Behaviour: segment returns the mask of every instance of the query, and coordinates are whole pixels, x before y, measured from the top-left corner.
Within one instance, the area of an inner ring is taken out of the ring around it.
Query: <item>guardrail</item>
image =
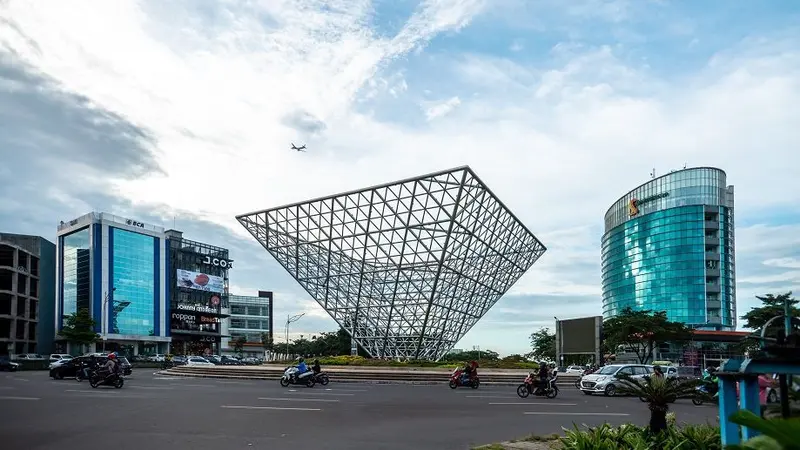
[[[323,369],[334,382],[410,383],[427,384],[448,383],[451,370],[422,369],[418,370],[404,370],[396,368],[346,367],[330,367]],[[284,372],[284,368],[280,367],[216,366],[212,367],[194,366],[177,366],[157,373],[165,375],[184,377],[271,380],[278,380]],[[502,384],[509,385],[521,383],[529,371],[521,370],[514,374],[511,370],[500,372],[478,370],[482,384]],[[559,375],[560,384],[573,384],[578,377],[574,376]]]

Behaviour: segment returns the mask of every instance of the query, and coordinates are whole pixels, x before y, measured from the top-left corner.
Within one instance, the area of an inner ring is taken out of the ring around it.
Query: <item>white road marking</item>
[[[324,391],[337,391],[346,392],[367,392],[370,390],[364,389],[338,389],[325,388]]]
[[[585,416],[628,416],[631,414],[623,413],[584,413],[562,412],[525,412],[522,414],[529,415],[562,415]]]
[[[15,387],[5,386],[0,386],[0,390],[1,389],[11,390],[16,389]]]
[[[41,398],[27,397],[4,396],[0,396],[0,400],[15,400],[32,401],[41,400]]]
[[[577,404],[569,403],[558,403],[542,402],[538,403],[534,402],[504,402],[500,403],[489,403],[489,405],[539,405],[562,406],[577,406]]]
[[[128,386],[128,388],[141,389],[165,390],[173,390],[173,388],[171,387],[157,386]]]
[[[257,406],[248,406],[226,405],[222,405],[221,408],[230,409],[238,409],[261,410],[282,410],[305,411],[323,411],[318,408],[305,408],[283,407],[279,407]]]
[[[504,395],[506,396],[494,395],[472,395],[474,396],[467,395],[466,398],[501,398],[510,399],[519,398],[518,396]]]
[[[340,399],[315,399],[293,398],[269,398],[259,397],[258,400],[279,401],[296,401],[303,402],[301,401],[312,402],[340,402]]]
[[[171,386],[191,387],[214,388],[212,387],[216,387],[214,385],[194,384],[172,384]]]
[[[300,392],[300,394],[305,395],[316,395],[335,396],[353,396],[356,394],[350,393],[343,393],[321,392],[307,392],[303,391],[305,392]],[[298,392],[296,391],[288,391],[291,392]]]
[[[254,384],[250,382],[234,381],[220,381],[216,382],[219,384],[223,384],[242,385],[250,385]]]

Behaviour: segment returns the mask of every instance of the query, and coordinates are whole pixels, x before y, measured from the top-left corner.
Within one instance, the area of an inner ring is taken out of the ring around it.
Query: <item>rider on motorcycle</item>
[[[539,367],[538,375],[539,381],[539,389],[544,389],[547,387],[550,373],[547,363],[543,362],[539,362]]]
[[[304,357],[300,357],[297,359],[298,363],[296,367],[298,371],[293,375],[297,378],[298,378],[303,374],[309,371],[309,369],[305,362]]]
[[[108,378],[113,375],[117,375],[119,372],[119,366],[118,362],[114,353],[109,353],[107,361],[103,365],[98,371],[104,378]]]
[[[313,362],[312,369],[315,375],[320,373],[321,371],[321,367],[318,359],[315,359]]]
[[[465,365],[463,369],[461,378],[463,383],[465,383],[471,379],[474,375],[478,364],[474,361],[472,361]]]

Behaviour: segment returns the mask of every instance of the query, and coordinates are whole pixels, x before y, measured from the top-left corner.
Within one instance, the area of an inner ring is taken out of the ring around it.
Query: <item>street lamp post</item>
[[[287,315],[287,319],[285,329],[286,347],[286,351],[287,359],[289,356],[289,328],[290,324],[297,321],[305,315],[305,311],[304,313],[298,314],[294,316]]]
[[[558,346],[557,344],[558,358],[559,366],[564,366],[563,343],[563,328],[561,320],[558,317],[554,316],[556,322],[557,334],[557,340]]]
[[[105,343],[106,345],[108,327],[107,320],[107,311],[109,299],[113,294],[116,290],[116,287],[112,287],[111,291],[107,291],[104,296],[104,298],[101,310],[101,328],[103,344],[103,350],[105,353]]]

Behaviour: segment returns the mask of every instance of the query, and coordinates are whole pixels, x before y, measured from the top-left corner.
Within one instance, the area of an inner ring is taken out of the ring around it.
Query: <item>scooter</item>
[[[308,387],[313,387],[316,383],[315,377],[312,371],[308,371],[298,376],[298,368],[290,366],[285,371],[280,380],[281,387],[287,387],[291,384],[296,385],[304,385]]]
[[[92,388],[96,388],[103,385],[112,386],[115,388],[120,389],[124,384],[124,376],[115,374],[107,376],[101,373],[94,372],[90,377],[89,382]]]
[[[463,374],[463,369],[459,368],[456,368],[450,377],[449,386],[451,389],[455,389],[461,386],[467,386],[473,389],[478,389],[480,382],[479,378],[476,371],[473,372],[468,379],[464,379]]]
[[[709,382],[704,382],[703,384],[695,388],[695,394],[692,398],[692,402],[695,406],[699,406],[706,402],[718,403],[719,399],[717,394],[718,392],[718,388],[715,383]]]
[[[517,387],[517,395],[522,398],[526,398],[530,395],[539,396],[543,396],[549,399],[555,398],[559,394],[559,389],[556,383],[558,376],[557,374],[553,377],[547,380],[547,385],[544,387],[540,386],[538,378],[535,373],[530,373],[525,379],[523,383]]]

